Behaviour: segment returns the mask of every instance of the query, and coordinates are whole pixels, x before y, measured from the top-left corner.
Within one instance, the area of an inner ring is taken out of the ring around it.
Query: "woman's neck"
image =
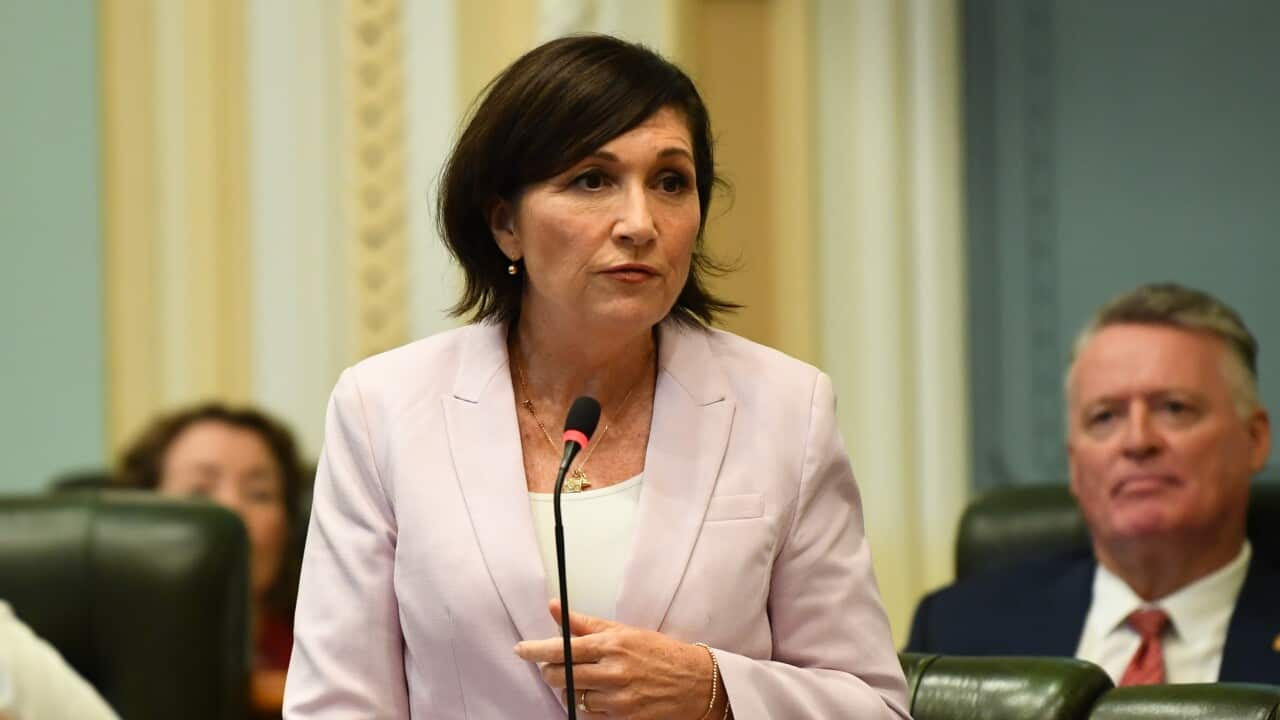
[[[520,400],[531,399],[536,404],[559,412],[567,408],[577,396],[590,395],[598,400],[607,413],[617,407],[631,391],[639,391],[648,376],[652,377],[652,361],[656,354],[656,340],[652,328],[628,336],[621,333],[611,336],[588,333],[561,332],[521,318],[511,332],[509,349],[513,363],[526,387],[516,390]]]

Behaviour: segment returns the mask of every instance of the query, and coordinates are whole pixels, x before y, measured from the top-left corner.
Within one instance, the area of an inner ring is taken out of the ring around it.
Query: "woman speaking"
[[[602,35],[554,40],[524,55],[493,81],[459,140],[442,177],[439,212],[444,239],[465,273],[465,290],[454,311],[473,323],[365,360],[344,373],[332,394],[303,567],[285,704],[286,718],[556,718],[573,702],[584,717],[718,719],[907,717],[905,684],[874,580],[857,487],[837,431],[830,379],[808,365],[708,325],[732,306],[708,293],[702,237],[715,177],[708,113],[688,76],[648,49]],[[575,396],[596,397],[603,410],[593,439],[571,468],[563,499],[575,698],[566,697],[550,501],[561,455],[558,430]]]

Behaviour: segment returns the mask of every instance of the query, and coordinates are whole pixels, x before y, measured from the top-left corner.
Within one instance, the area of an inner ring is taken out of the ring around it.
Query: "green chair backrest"
[[[1277,720],[1280,703],[1280,687],[1265,685],[1231,684],[1216,683],[1143,686],[1117,688],[1106,693],[1098,703],[1089,718],[1093,720]]]
[[[911,713],[916,720],[1075,720],[1086,717],[1096,701],[1113,686],[1111,680],[1101,668],[1087,662],[1066,658],[925,656],[908,656],[903,663],[906,670],[908,660],[919,669],[919,677],[911,692]]]
[[[920,680],[928,665],[938,658],[936,654],[915,653],[901,652],[899,657],[907,683],[909,707],[913,703]]]
[[[1115,688],[1104,672],[1095,665],[1074,659],[1001,657],[968,657],[902,652],[899,657],[907,680],[909,707],[915,720],[1208,720],[1280,720],[1280,686],[1224,683],[1161,685]]]
[[[1087,530],[1077,506],[1065,485],[1040,485],[1002,488],[988,493],[970,504],[961,519],[956,546],[956,577],[961,578],[1028,559],[1049,557],[1060,552],[1087,548],[1089,543]],[[1255,484],[1252,490],[1248,518],[1248,535],[1256,553],[1280,559],[1280,524],[1274,520],[1280,516],[1280,484]]]
[[[146,492],[86,492],[0,498],[0,596],[33,631],[52,644],[103,696],[124,719],[181,718],[188,720],[241,720],[246,714],[249,653],[248,626],[248,542],[243,524],[234,513],[209,503],[173,501]]]

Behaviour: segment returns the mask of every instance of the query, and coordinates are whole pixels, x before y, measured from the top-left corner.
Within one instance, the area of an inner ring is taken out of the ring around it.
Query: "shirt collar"
[[[1246,539],[1237,555],[1230,562],[1206,576],[1154,602],[1147,603],[1133,591],[1126,582],[1099,563],[1093,586],[1093,602],[1098,611],[1099,625],[1107,635],[1124,627],[1126,618],[1135,610],[1146,607],[1159,607],[1168,613],[1174,632],[1185,634],[1186,629],[1194,626],[1196,619],[1225,608],[1232,608],[1246,577],[1251,551],[1251,544]]]

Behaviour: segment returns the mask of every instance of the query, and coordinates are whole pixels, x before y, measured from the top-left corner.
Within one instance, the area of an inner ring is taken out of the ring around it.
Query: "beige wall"
[[[768,0],[708,0],[698,3],[691,17],[692,47],[686,49],[686,63],[703,95],[712,118],[720,174],[730,183],[731,191],[715,198],[707,224],[707,243],[712,255],[735,264],[737,271],[712,283],[713,290],[744,305],[743,310],[725,322],[726,327],[742,335],[767,344],[775,343],[776,321],[769,309],[777,291],[771,263],[775,255],[772,231],[774,212],[769,174],[775,153],[771,145],[772,119],[767,111],[774,101],[774,91],[767,81],[771,50]]]
[[[731,184],[732,192],[715,198],[708,226],[708,245],[714,256],[737,264],[737,271],[714,282],[714,289],[745,307],[724,323],[728,329],[811,362],[816,360],[813,266],[814,244],[812,194],[812,106],[809,51],[811,26],[807,3],[797,0],[701,0],[688,4],[679,55],[698,84],[711,113],[720,173]]]
[[[100,3],[100,57],[102,80],[104,251],[105,264],[108,443],[115,450],[160,409],[211,397],[242,401],[249,396],[250,261],[248,252],[244,24],[243,2],[165,1]]]
[[[456,7],[458,54],[457,107],[466,113],[483,88],[505,67],[534,45],[536,38],[538,8],[536,0],[489,0],[485,2],[459,2]]]

